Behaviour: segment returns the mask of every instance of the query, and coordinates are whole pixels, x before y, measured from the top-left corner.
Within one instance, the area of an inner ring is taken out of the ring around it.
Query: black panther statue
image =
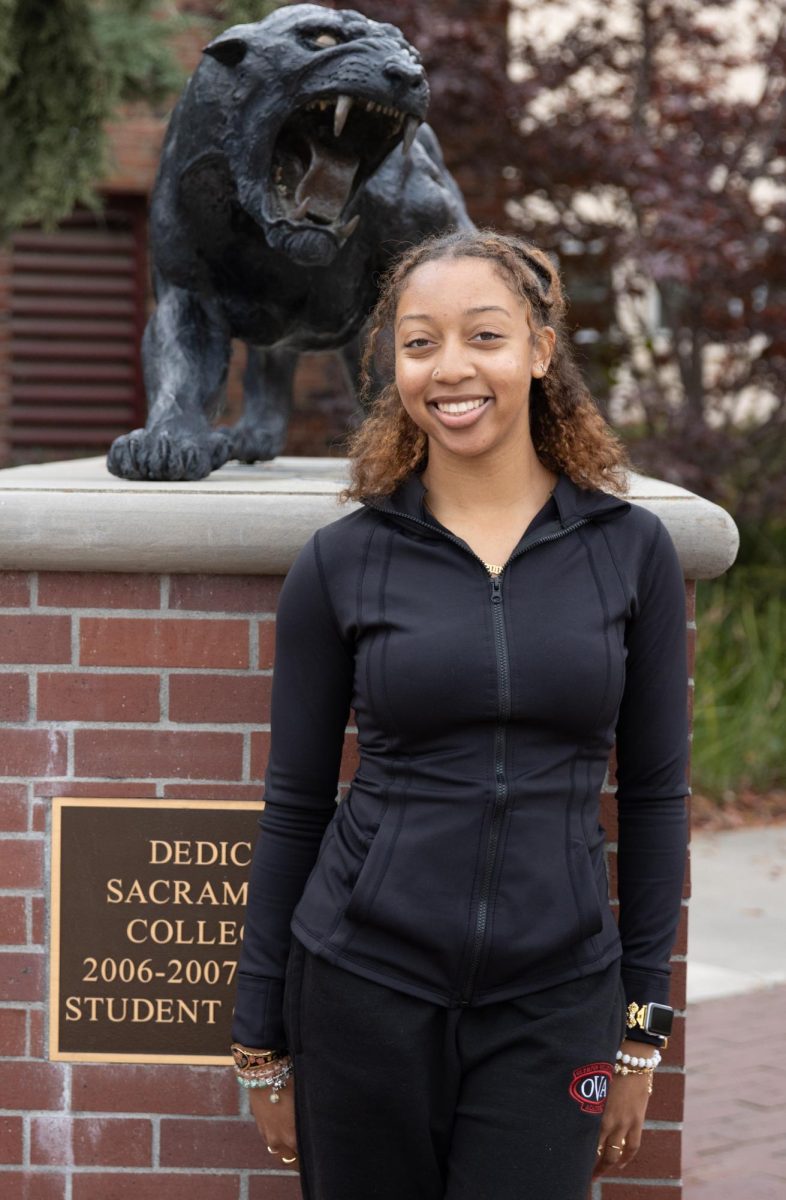
[[[299,353],[340,348],[352,377],[357,374],[359,334],[376,296],[376,279],[398,250],[446,227],[471,227],[458,187],[446,169],[436,137],[424,120],[429,93],[419,54],[393,25],[377,23],[352,10],[334,11],[306,3],[280,9],[262,21],[230,28],[208,45],[171,118],[151,205],[151,245],[157,306],[145,330],[142,351],[149,410],[146,427],[115,439],[107,459],[110,472],[132,479],[198,479],[233,457],[248,462],[274,458],[284,446],[290,410],[292,379]],[[222,402],[232,337],[248,343],[243,416],[233,429],[212,429],[210,421]]]

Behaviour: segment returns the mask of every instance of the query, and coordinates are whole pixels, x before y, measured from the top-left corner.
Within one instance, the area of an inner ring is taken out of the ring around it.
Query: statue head
[[[221,134],[222,153],[230,161],[241,207],[264,231],[268,244],[296,261],[309,265],[327,265],[352,235],[359,221],[358,207],[365,182],[400,145],[406,154],[427,110],[429,92],[419,54],[393,25],[376,22],[353,10],[335,11],[306,3],[279,9],[262,21],[229,28],[205,48],[205,59],[198,69],[200,84],[224,119]]]

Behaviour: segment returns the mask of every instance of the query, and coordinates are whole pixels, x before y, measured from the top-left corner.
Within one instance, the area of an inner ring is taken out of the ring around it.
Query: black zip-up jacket
[[[317,531],[304,545],[283,584],[277,618],[271,745],[241,953],[233,1038],[250,1047],[286,1049],[282,1015],[283,982],[291,932],[312,952],[371,980],[445,1006],[484,1005],[599,971],[621,955],[626,1000],[669,1002],[669,960],[680,910],[686,845],[687,695],[685,590],[676,550],[661,520],[646,509],[601,491],[582,490],[564,475],[513,551],[500,578],[492,578],[478,556],[425,509],[421,476],[411,473],[390,497],[368,503]],[[599,800],[616,731],[620,927],[609,904]],[[343,737],[351,707],[356,715],[360,762],[346,797],[335,806]]]

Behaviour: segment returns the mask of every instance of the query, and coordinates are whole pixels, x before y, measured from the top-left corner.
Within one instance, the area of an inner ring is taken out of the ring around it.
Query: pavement
[[[688,1008],[686,1050],[687,1067],[683,1159],[684,1200],[786,1200],[786,1039],[783,1031],[786,1018],[786,824],[693,835],[691,847],[692,891],[690,906],[687,988]]]

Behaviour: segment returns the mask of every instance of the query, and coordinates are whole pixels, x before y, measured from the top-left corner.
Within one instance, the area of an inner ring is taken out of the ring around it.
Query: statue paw
[[[256,426],[241,419],[234,427],[223,427],[220,431],[231,440],[231,457],[245,463],[252,463],[256,461],[269,461],[282,452],[286,436],[286,428],[278,431]]]
[[[163,428],[137,429],[114,440],[107,456],[107,467],[110,472],[122,478],[140,480],[197,480],[205,477],[228,461],[232,454],[230,439],[220,430],[205,429],[198,431],[186,429],[175,431]]]

